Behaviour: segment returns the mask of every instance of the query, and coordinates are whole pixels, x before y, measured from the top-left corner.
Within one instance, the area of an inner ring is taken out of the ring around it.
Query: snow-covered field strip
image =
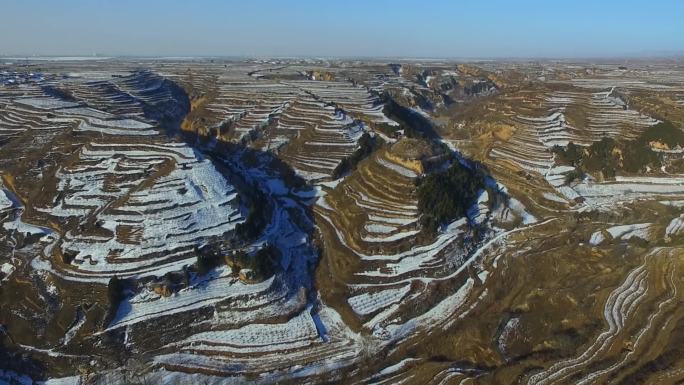
[[[670,237],[673,236],[677,236],[683,233],[684,233],[684,214],[681,215],[671,220],[666,229],[666,236]]]
[[[162,316],[167,316],[184,312],[229,301],[233,299],[255,297],[249,304],[253,307],[263,306],[276,299],[268,295],[262,295],[274,285],[274,277],[257,284],[245,284],[230,275],[229,267],[223,267],[210,277],[182,290],[170,297],[162,297],[150,291],[144,291],[125,301],[120,305],[117,316],[108,328],[113,329],[146,321]]]
[[[409,178],[413,178],[417,177],[417,173],[413,171],[395,163],[390,162],[383,158],[379,158],[378,161],[380,164],[404,176]]]
[[[615,226],[611,227],[605,230],[614,238],[618,238],[621,239],[626,240],[630,239],[634,237],[640,238],[645,240],[649,240],[649,235],[651,230],[652,224],[648,223],[643,223],[639,224],[623,225]]]
[[[347,301],[355,312],[361,316],[365,316],[374,313],[400,301],[410,292],[410,285],[404,285],[403,287],[392,289],[386,289],[374,292],[362,294],[348,298]]]
[[[284,323],[272,324],[250,324],[237,329],[211,331],[197,334],[180,343],[184,345],[189,345],[188,350],[229,351],[242,348],[248,351],[269,351],[286,350],[288,345],[296,345],[300,348],[311,343],[319,336],[316,327],[309,311],[303,311],[296,316]],[[224,346],[215,346],[216,341],[224,341]]]
[[[145,136],[156,135],[160,132],[152,129],[152,126],[146,123],[130,119],[103,120],[92,117],[87,117],[83,118],[75,118],[79,122],[76,131],[87,131],[111,135],[131,135],[136,136],[140,135]]]
[[[36,108],[42,109],[51,110],[59,108],[74,107],[78,106],[78,103],[71,102],[65,101],[59,99],[48,97],[44,97],[42,98],[28,98],[16,99],[15,101],[20,104],[27,105]]]
[[[636,200],[656,200],[665,197],[676,197],[684,195],[684,183],[681,184],[681,178],[661,178],[645,180],[629,178],[619,181],[598,183],[596,182],[586,181],[572,186],[573,190],[586,199],[586,204],[599,207],[606,207],[617,202],[624,202]],[[672,182],[677,179],[680,183]]]
[[[285,378],[302,378],[320,375],[352,364],[358,360],[359,336],[348,329],[337,313],[323,304],[319,311],[314,313],[309,305],[296,315],[283,323],[252,323],[235,329],[219,330],[196,334],[184,341],[166,346],[171,352],[155,356],[155,362],[174,369],[193,372],[224,373],[233,376],[254,371],[262,373],[262,377],[281,380]]]
[[[604,89],[614,87],[642,90],[655,91],[668,91],[681,90],[683,87],[675,87],[664,84],[659,84],[639,79],[631,79],[610,77],[600,78],[584,78],[572,79],[571,83],[578,87],[588,89]]]

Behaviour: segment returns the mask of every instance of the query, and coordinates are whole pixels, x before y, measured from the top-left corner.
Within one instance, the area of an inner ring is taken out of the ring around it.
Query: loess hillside
[[[8,62],[0,58],[0,383],[125,384],[341,383],[358,384],[676,384],[684,380],[684,64],[677,61],[580,62],[560,61],[470,62],[295,59],[125,59]]]

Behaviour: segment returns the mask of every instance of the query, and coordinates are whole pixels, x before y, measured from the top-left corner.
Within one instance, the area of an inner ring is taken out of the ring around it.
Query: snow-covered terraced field
[[[265,83],[247,79],[240,81],[233,81],[219,77],[218,96],[208,104],[207,108],[215,118],[218,126],[224,125],[230,121],[230,127],[226,132],[218,132],[221,137],[231,140],[241,140],[252,132],[257,132],[263,129],[280,116],[284,109],[295,100],[299,91],[291,87],[276,83]]]
[[[620,139],[633,139],[647,127],[658,123],[658,121],[628,108],[620,98],[613,95],[613,90],[593,93],[560,91],[553,92],[543,99],[549,114],[545,116],[529,116],[519,115],[511,119],[517,129],[516,133],[509,141],[497,144],[490,153],[490,157],[512,162],[526,170],[544,174],[553,162],[550,150],[555,145],[565,146],[570,142],[586,146],[605,137]],[[572,126],[565,113],[569,106],[583,109],[586,121],[583,127]]]
[[[288,163],[306,180],[317,181],[330,178],[343,159],[350,157],[358,147],[358,140],[367,129],[362,123],[356,122],[343,112],[315,100],[311,100],[305,104],[298,101],[297,105],[290,106],[280,118],[277,129],[297,130],[297,135],[288,142],[278,154]]]
[[[610,294],[605,305],[604,312],[605,321],[609,329],[600,334],[596,340],[578,357],[565,361],[561,361],[545,371],[530,377],[528,384],[551,384],[563,379],[581,368],[590,360],[609,349],[612,341],[622,330],[628,318],[633,314],[635,309],[646,296],[648,285],[648,271],[643,265],[631,272],[623,283]]]
[[[600,208],[608,208],[612,205],[618,202],[627,202],[637,200],[649,200],[681,198],[684,194],[684,178],[680,177],[659,178],[639,177],[616,177],[614,181],[601,182],[589,181],[584,181],[578,184],[572,186],[572,190],[586,199],[586,204],[593,207]]]
[[[564,146],[571,142],[577,144],[588,145],[605,137],[610,137],[618,139],[634,139],[647,127],[655,124],[659,121],[628,108],[625,102],[618,96],[614,95],[614,87],[608,91],[590,93],[557,91],[548,96],[545,101],[549,109],[554,112],[549,118],[546,125],[538,128],[541,133],[542,140],[547,146],[560,145]],[[569,106],[578,106],[585,110],[583,119],[587,120],[583,127],[574,127],[567,122],[564,113]]]
[[[382,103],[366,89],[346,82],[334,81],[285,80],[279,81],[247,75],[245,67],[230,68],[217,76],[217,96],[207,103],[206,110],[212,114],[210,120],[215,127],[218,136],[224,140],[241,141],[255,141],[254,147],[276,152],[304,179],[315,182],[329,180],[343,159],[350,157],[358,147],[357,143],[362,134],[375,124],[397,125],[384,116]]]
[[[580,175],[551,150],[572,142],[586,147],[605,137],[631,141],[658,121],[640,111],[667,119],[636,102],[638,94],[658,89],[677,105],[684,80],[677,70],[618,70],[606,63],[590,68],[564,62],[483,62],[473,65],[445,61],[345,62],[329,59],[194,60],[95,61],[91,64],[46,64],[55,74],[26,74],[24,84],[0,85],[0,340],[0,361],[9,354],[30,369],[33,362],[52,377],[82,374],[95,383],[124,383],[134,377],[150,383],[483,383],[620,383],[647,378],[657,368],[667,368],[653,377],[681,378],[681,295],[684,189],[676,151],[658,154],[671,160],[667,168],[614,176]],[[464,216],[428,229],[420,187],[432,174],[454,165],[480,170],[476,187],[468,180],[474,203],[460,211]],[[0,380],[24,378],[2,368]]]
[[[117,316],[108,328],[115,329],[153,320],[159,317],[167,317],[207,307],[220,307],[222,303],[231,305],[227,312],[220,316],[225,318],[229,315],[240,318],[231,320],[235,322],[240,319],[250,320],[255,317],[244,313],[245,309],[258,307],[267,314],[278,314],[278,308],[270,309],[265,308],[283,306],[281,295],[276,289],[273,278],[257,284],[246,284],[231,276],[231,270],[227,267],[223,267],[209,275],[197,278],[192,281],[190,286],[181,290],[172,297],[164,297],[149,290],[145,290],[128,299],[119,307]],[[180,268],[175,265],[174,270]],[[271,313],[265,311],[269,309]]]
[[[335,192],[321,198],[318,207],[332,221],[341,220],[344,215],[357,215],[361,220],[358,231],[350,231],[345,234],[344,241],[360,253],[384,243],[392,244],[416,235],[418,216],[417,201],[413,180],[418,174],[385,158],[382,154],[378,154],[362,164],[356,176],[344,181],[336,187]],[[341,211],[344,204],[346,214]],[[339,190],[340,196],[336,197]]]
[[[680,216],[673,219],[672,220],[668,225],[666,229],[666,236],[676,236],[681,235],[684,231],[684,215],[680,215]]]
[[[629,376],[633,366],[641,360],[660,332],[669,334],[662,328],[666,328],[680,317],[675,309],[681,298],[681,282],[675,278],[682,268],[681,264],[671,258],[678,253],[676,249],[657,248],[645,256],[643,264],[630,271],[624,281],[608,295],[603,309],[604,327],[596,339],[583,346],[576,356],[561,359],[546,369],[529,377],[528,384],[557,384],[571,382],[579,384],[599,383],[612,376]],[[643,313],[643,308],[649,309]]]
[[[54,170],[56,181],[54,198],[32,209],[55,219],[56,223],[67,228],[59,238],[59,247],[52,247],[46,258],[56,258],[67,263],[36,262],[36,266],[49,269],[69,278],[105,282],[110,276],[161,275],[192,263],[193,249],[209,239],[230,234],[242,218],[236,202],[237,193],[209,160],[204,159],[184,143],[171,142],[153,127],[157,119],[177,117],[183,107],[172,93],[178,90],[166,80],[150,71],[125,73],[113,79],[98,72],[65,76],[48,84],[31,84],[3,91],[0,101],[4,107],[0,112],[0,134],[7,132],[18,137],[25,132],[34,132],[32,143],[46,144],[71,130],[84,136],[73,143],[86,142],[71,155],[72,160]],[[54,97],[52,89],[69,90],[70,100],[61,97],[67,90]],[[47,146],[48,156],[55,156]],[[135,143],[126,143],[135,136]]]
[[[287,83],[315,96],[321,102],[332,103],[343,109],[350,115],[368,122],[370,124],[382,124],[397,125],[397,123],[386,117],[383,111],[384,105],[380,102],[378,98],[370,94],[364,87],[342,82],[310,81],[300,81]]]
[[[415,183],[418,172],[398,163],[383,150],[361,163],[355,173],[337,185],[335,189],[320,198],[315,208],[321,226],[331,231],[330,235],[335,240],[328,246],[337,248],[328,258],[349,259],[354,267],[344,279],[349,293],[346,301],[356,315],[365,322],[364,327],[372,330],[385,321],[390,320],[402,304],[420,299],[420,292],[417,287],[450,275],[464,262],[465,254],[455,246],[464,232],[465,218],[452,224],[435,238],[427,242],[418,240],[421,233]]]
[[[489,157],[493,159],[511,163],[518,168],[543,175],[545,175],[547,171],[553,164],[553,156],[542,140],[538,130],[530,126],[525,125],[522,129],[517,131],[515,136],[505,143],[497,143],[489,153]]]
[[[680,74],[679,76],[675,76],[670,80],[674,80],[680,83],[678,86],[666,84],[662,84],[662,79],[651,79],[655,81],[647,81],[643,79],[634,79],[615,77],[608,77],[600,78],[598,77],[582,79],[574,79],[570,82],[577,87],[589,89],[596,89],[613,87],[617,86],[623,88],[650,91],[680,91],[683,89],[684,85],[681,85],[682,77]]]
[[[67,78],[60,86],[69,91],[75,99],[85,102],[90,106],[119,116],[155,122],[163,118],[179,119],[187,110],[187,106],[184,101],[178,101],[180,89],[161,76],[151,71],[136,71],[131,73],[126,72],[116,77],[107,76],[107,72],[100,72],[80,74]]]
[[[366,292],[362,294],[349,298],[347,301],[356,313],[362,316],[372,314],[389,306],[399,302],[409,293],[410,289],[409,284],[397,289],[385,289],[370,293]]]
[[[252,323],[238,328],[218,330],[195,334],[183,341],[166,346],[162,351],[169,351],[155,357],[156,365],[179,372],[200,373],[208,373],[244,381],[247,373],[264,373],[267,382],[322,376],[328,379],[336,378],[335,371],[355,364],[358,360],[358,352],[361,347],[359,336],[349,331],[336,312],[329,308],[324,308],[317,312],[308,307],[285,322],[271,323]]]
[[[35,132],[37,136],[49,134],[50,131],[55,132],[59,132],[67,129],[70,125],[70,121],[57,119],[51,116],[49,111],[53,108],[76,105],[73,103],[60,103],[60,100],[44,96],[38,96],[30,98],[16,97],[25,95],[24,91],[13,94],[0,96],[0,106],[4,107],[0,111],[0,140],[20,135],[28,131]],[[38,88],[31,91],[37,92]]]
[[[153,143],[130,146],[93,143],[83,148],[76,163],[57,172],[59,197],[52,207],[44,207],[40,210],[65,220],[76,217],[81,225],[78,230],[72,230],[64,234],[60,251],[71,259],[72,273],[80,276],[107,277],[117,274],[121,276],[160,272],[168,263],[177,266],[178,259],[189,259],[193,257],[192,249],[208,238],[222,236],[231,232],[242,217],[234,202],[237,195],[231,186],[208,160],[197,159],[192,149],[181,143]]]
[[[604,138],[612,138],[618,140],[632,140],[639,136],[645,129],[660,122],[655,119],[631,109],[616,91],[615,86],[606,91],[592,92],[579,90],[567,91],[552,91],[528,100],[514,108],[521,109],[536,105],[542,106],[532,111],[537,111],[537,115],[525,114],[516,114],[511,117],[510,123],[515,129],[515,135],[504,141],[496,141],[488,154],[489,158],[506,167],[536,174],[544,178],[556,191],[561,197],[549,199],[555,202],[559,199],[570,202],[586,199],[586,204],[596,207],[619,200],[626,201],[662,192],[666,194],[680,194],[678,187],[670,188],[673,178],[654,178],[630,182],[627,178],[604,182],[598,182],[590,178],[571,185],[566,184],[566,177],[577,170],[570,166],[557,165],[552,150],[554,146],[567,146],[570,142],[583,146],[588,146]],[[539,115],[541,111],[546,111],[546,115]]]
[[[163,347],[155,359],[156,365],[176,371],[222,372],[237,375],[291,367],[292,377],[310,377],[325,372],[330,364],[338,368],[356,361],[355,337],[332,310],[309,298],[310,270],[316,255],[308,239],[309,225],[303,206],[293,201],[276,170],[243,168],[240,154],[221,167],[204,157],[198,150],[162,134],[160,125],[182,112],[182,102],[173,103],[177,89],[165,79],[147,71],[106,76],[102,71],[74,73],[49,84],[71,96],[73,101],[47,95],[36,85],[0,94],[2,133],[9,132],[8,140],[32,130],[76,137],[59,160],[49,172],[51,184],[44,188],[46,196],[31,207],[31,220],[45,221],[54,230],[35,227],[18,218],[25,211],[18,199],[3,188],[0,203],[0,221],[4,231],[18,232],[27,236],[41,236],[41,255],[33,255],[29,265],[41,277],[58,277],[61,291],[67,286],[91,285],[101,290],[115,277],[142,284],[130,287],[103,327],[106,333],[125,333],[124,344],[134,344],[149,338],[148,333],[139,333],[152,323],[173,319],[186,319],[193,333]],[[276,86],[255,92],[249,84],[243,101],[248,105],[251,97],[283,92],[268,114],[307,154],[290,160],[303,168],[308,164],[327,169],[328,178],[341,160],[354,152],[365,127],[344,113],[291,86]],[[244,223],[245,206],[240,207],[237,191],[225,175],[227,166],[241,174],[242,181],[265,190],[273,204],[272,216],[247,250],[256,250],[272,244],[279,256],[277,274],[259,282],[248,283],[238,278],[237,271],[223,265],[201,276],[193,269],[198,257],[198,247],[235,238],[236,225]],[[188,284],[169,295],[160,295],[155,283],[172,274],[189,271]],[[65,346],[78,339],[79,330],[88,328],[84,314],[79,317],[59,341]],[[263,121],[258,105],[240,118],[244,128]],[[188,321],[210,308],[215,312],[214,320],[196,325]],[[13,278],[17,264],[1,260],[2,280]],[[238,357],[249,366],[235,371],[234,361]],[[292,101],[293,105],[281,122],[276,118]],[[254,359],[255,351],[271,355],[269,360]],[[227,90],[234,102],[241,97],[235,88]],[[7,222],[6,213],[17,211],[17,218]],[[63,143],[53,143],[45,142],[57,148]],[[307,131],[300,139],[301,127]]]

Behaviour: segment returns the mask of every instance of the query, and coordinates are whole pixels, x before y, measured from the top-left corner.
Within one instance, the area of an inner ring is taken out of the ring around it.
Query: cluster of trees
[[[566,183],[580,177],[587,172],[601,172],[604,177],[613,178],[618,170],[634,173],[643,171],[646,167],[657,168],[661,167],[661,159],[658,153],[651,149],[651,142],[659,142],[671,148],[678,146],[684,146],[684,133],[667,121],[648,128],[636,140],[626,141],[620,141],[610,138],[604,138],[585,147],[570,142],[566,147],[554,146],[553,151],[561,163],[576,167],[579,171],[567,174]]]
[[[34,355],[16,345],[8,333],[4,326],[0,325],[0,363],[2,363],[2,369],[19,373],[35,378],[43,378],[48,368],[40,359],[34,358]],[[35,383],[30,380],[26,382],[21,382],[10,379],[9,382],[2,382],[8,384]],[[4,342],[6,336],[8,343]]]
[[[571,142],[565,147],[555,145],[552,150],[556,155],[556,159],[562,164],[571,165],[578,170],[568,173],[564,182],[569,183],[575,180],[583,177],[586,172],[601,172],[604,177],[611,178],[615,176],[617,170],[622,168],[623,162],[623,153],[621,147],[617,141],[611,138],[604,138],[599,141],[593,143],[588,147],[584,147]]]
[[[343,159],[333,172],[332,177],[336,179],[353,170],[356,169],[359,162],[369,156],[373,151],[379,147],[379,141],[377,137],[371,137],[369,133],[364,133],[359,140],[359,149],[349,156]]]
[[[124,298],[124,294],[123,293],[125,286],[121,279],[120,279],[115,275],[109,280],[108,287],[108,300],[110,304],[114,304],[118,305]]]
[[[273,156],[269,165],[272,169],[276,170],[278,174],[284,182],[286,186],[297,189],[305,187],[307,183],[303,178],[297,175],[293,168],[279,158],[275,156]]]
[[[233,267],[234,272],[239,274],[241,270],[248,269],[252,271],[251,279],[261,281],[273,275],[277,266],[279,253],[277,249],[271,245],[266,245],[251,256],[243,251],[239,251],[233,255],[226,257],[230,262]]]
[[[436,232],[440,226],[466,215],[469,208],[475,203],[481,190],[485,188],[485,176],[483,171],[477,167],[468,168],[457,162],[444,171],[431,174],[419,181],[418,188],[419,208],[422,214],[422,225],[430,232]]]
[[[116,275],[109,279],[107,290],[107,296],[109,305],[103,324],[104,328],[113,320],[117,313],[120,304],[125,298],[125,293],[126,285],[125,281],[120,279]]]
[[[65,89],[50,85],[46,85],[41,87],[44,93],[48,95],[68,101],[73,102],[77,102],[78,100],[73,94],[70,90]]]
[[[432,122],[426,117],[411,109],[400,104],[390,97],[385,96],[385,105],[383,112],[390,118],[400,123],[399,127],[393,126],[389,126],[390,129],[403,129],[406,137],[413,138],[421,138],[434,139],[439,137],[436,133]],[[393,135],[393,132],[387,132],[383,130],[383,132],[389,135]]]
[[[218,250],[216,250],[205,247],[201,249],[195,249],[196,259],[196,267],[198,275],[204,275],[215,268],[220,265],[223,261],[222,257]]]
[[[278,264],[279,258],[279,252],[277,248],[269,244],[250,255],[244,249],[237,249],[222,253],[220,249],[216,247],[207,247],[195,250],[196,256],[196,269],[198,274],[204,275],[224,263],[230,265],[235,274],[239,274],[242,269],[248,269],[252,271],[251,279],[258,280],[263,280],[273,275]]]
[[[657,141],[666,144],[668,147],[673,148],[679,146],[684,147],[684,131],[676,127],[670,122],[665,121],[650,127],[636,140],[641,144],[648,144],[653,141]]]
[[[566,148],[559,145],[555,145],[552,149],[556,156],[557,161],[562,164],[569,165],[575,167],[579,167],[581,163],[584,153],[584,147],[576,144],[570,141]]]
[[[241,239],[252,239],[257,237],[262,231],[268,220],[269,208],[267,195],[259,189],[257,184],[253,184],[247,189],[250,191],[245,191],[245,195],[250,197],[248,209],[249,213],[245,221],[236,225],[235,230],[235,234]]]

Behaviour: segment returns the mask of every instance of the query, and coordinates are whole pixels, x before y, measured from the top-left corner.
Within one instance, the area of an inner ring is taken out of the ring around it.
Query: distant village
[[[25,72],[16,72],[4,70],[0,72],[0,85],[11,85],[42,82],[45,79],[43,73]]]

